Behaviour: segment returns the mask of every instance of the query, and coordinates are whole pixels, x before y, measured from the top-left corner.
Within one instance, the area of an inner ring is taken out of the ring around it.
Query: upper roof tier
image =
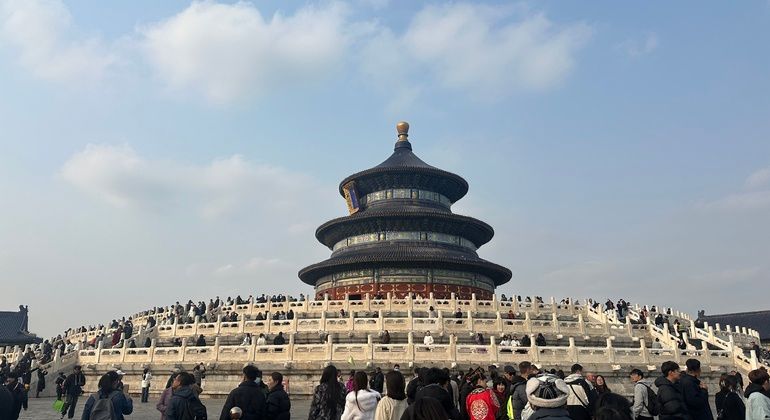
[[[414,188],[437,192],[445,196],[453,203],[465,196],[469,187],[467,181],[458,175],[436,168],[426,163],[413,153],[411,144],[408,140],[408,123],[402,122],[397,125],[399,137],[395,145],[393,154],[382,163],[372,168],[350,175],[340,183],[339,192],[344,197],[343,186],[354,180],[356,188],[361,196],[373,192],[393,188]]]

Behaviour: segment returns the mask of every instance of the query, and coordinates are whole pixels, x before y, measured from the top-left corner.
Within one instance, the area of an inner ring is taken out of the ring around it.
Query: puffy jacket
[[[689,420],[691,419],[679,384],[670,382],[666,377],[662,376],[656,379],[654,383],[658,389],[657,395],[660,406],[659,420],[674,420],[678,419]]]
[[[166,410],[166,416],[167,420],[181,420],[186,409],[189,406],[190,411],[196,420],[207,420],[207,413],[205,407],[194,393],[190,386],[183,386],[174,391],[172,398]]]
[[[563,406],[562,408],[539,408],[535,410],[528,420],[540,420],[544,419],[555,420],[571,420],[569,413]]]
[[[236,388],[230,392],[221,412],[220,420],[230,420],[230,409],[237,407],[241,408],[243,412],[242,420],[260,420],[264,418],[266,407],[266,401],[264,392],[260,388],[254,381],[244,381]]]
[[[290,420],[290,410],[291,406],[288,394],[286,393],[282,384],[278,384],[267,394],[266,403],[266,408],[267,418],[273,420]]]
[[[747,388],[746,392],[747,400],[745,415],[745,420],[765,420],[770,419],[770,399],[761,391],[762,387],[751,383]]]
[[[106,395],[100,391],[99,392],[90,396],[85,404],[81,420],[90,420],[90,415],[97,398],[104,398],[108,397],[111,399],[116,420],[124,420],[124,415],[130,415],[133,411],[133,403],[131,399],[126,397],[121,391],[114,391],[108,395]]]
[[[511,396],[511,402],[513,410],[515,420],[521,420],[522,416],[522,412],[528,402],[528,397],[526,391],[526,380],[523,378],[517,377],[521,379],[520,381],[515,381],[511,386],[512,391]]]
[[[708,391],[700,387],[701,381],[696,377],[682,372],[679,382],[689,414],[693,420],[713,420],[714,418],[710,408]]]
[[[381,395],[375,391],[360,390],[359,392],[353,391],[347,393],[344,411],[341,417],[341,420],[373,420],[375,415],[377,405]]]

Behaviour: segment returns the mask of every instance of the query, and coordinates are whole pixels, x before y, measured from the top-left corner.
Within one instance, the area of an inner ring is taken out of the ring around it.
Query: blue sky
[[[347,2],[225,2],[139,1],[112,3],[86,1],[0,0],[0,276],[5,284],[0,306],[7,310],[29,303],[32,329],[47,336],[76,325],[107,321],[151,306],[218,295],[310,291],[295,277],[298,269],[329,256],[312,235],[316,226],[346,212],[336,184],[350,173],[378,164],[391,153],[397,120],[409,120],[415,152],[427,162],[466,177],[472,188],[453,210],[488,221],[498,233],[479,255],[513,269],[514,279],[499,291],[509,293],[627,299],[713,313],[767,308],[767,298],[755,291],[767,283],[770,269],[770,2],[681,2],[664,4],[601,2],[402,2],[382,0]]]

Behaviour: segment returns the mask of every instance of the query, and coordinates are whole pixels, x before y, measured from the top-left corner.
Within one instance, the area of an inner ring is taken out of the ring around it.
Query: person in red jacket
[[[500,408],[500,403],[492,390],[486,387],[486,378],[483,372],[479,370],[471,376],[471,381],[474,385],[474,388],[466,398],[466,409],[470,420],[494,420]]]

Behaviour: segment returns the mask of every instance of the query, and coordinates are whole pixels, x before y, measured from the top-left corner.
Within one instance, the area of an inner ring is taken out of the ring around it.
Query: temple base
[[[410,293],[416,295],[420,295],[427,298],[431,292],[436,299],[450,299],[453,293],[457,299],[471,299],[474,293],[477,299],[484,300],[492,300],[493,292],[476,287],[456,285],[444,284],[406,283],[398,283],[396,284],[369,284],[340,286],[316,292],[316,300],[322,300],[326,294],[329,299],[336,300],[344,299],[348,298],[352,300],[361,299],[366,299],[367,294],[373,298],[378,295],[385,297],[389,294],[393,297],[398,298],[404,298]]]

